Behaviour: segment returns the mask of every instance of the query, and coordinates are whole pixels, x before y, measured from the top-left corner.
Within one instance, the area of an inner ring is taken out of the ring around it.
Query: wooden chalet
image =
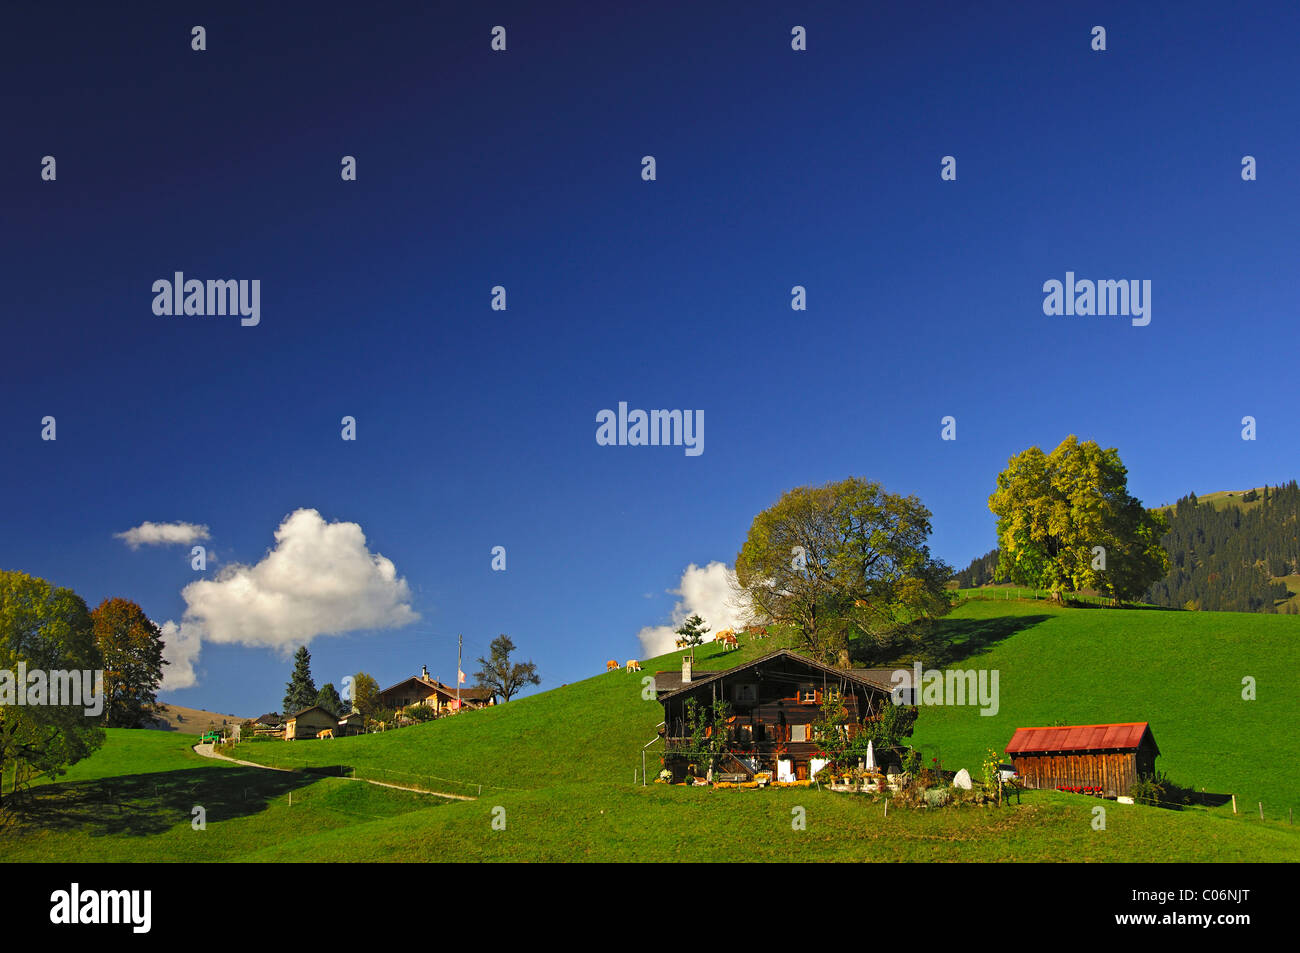
[[[260,716],[252,722],[253,736],[282,736],[284,732],[285,719],[277,712],[271,712]]]
[[[458,704],[456,687],[448,686],[430,677],[425,667],[420,675],[405,679],[379,692],[379,703],[382,708],[397,710],[414,705],[422,705],[433,708],[439,715],[453,713],[457,710],[479,708],[494,704],[495,699],[487,689],[460,687]]]
[[[1023,786],[1036,789],[1051,789],[1074,786],[1100,788],[1106,796],[1126,795],[1137,778],[1152,774],[1159,751],[1148,722],[1099,725],[1017,728],[1006,748]]]
[[[284,734],[285,740],[291,741],[299,739],[316,738],[320,732],[326,729],[337,730],[338,726],[338,719],[326,709],[320,706],[310,706],[289,718],[285,725]]]
[[[715,699],[726,699],[732,710],[725,753],[718,767],[719,772],[752,775],[757,771],[770,771],[777,782],[810,779],[827,763],[820,744],[813,736],[813,725],[821,716],[820,708],[828,693],[840,693],[847,713],[845,723],[850,736],[892,703],[892,671],[833,668],[787,650],[780,650],[731,669],[694,675],[691,656],[683,656],[681,672],[656,673],[656,694],[664,709],[665,766],[678,781],[691,763],[700,764],[700,758],[690,753],[691,742],[686,703],[693,698],[701,709],[710,709]],[[881,751],[882,763],[896,755]]]

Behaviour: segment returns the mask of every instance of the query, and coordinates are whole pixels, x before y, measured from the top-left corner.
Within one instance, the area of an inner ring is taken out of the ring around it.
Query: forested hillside
[[[1170,572],[1149,590],[1143,601],[1165,606],[1219,611],[1298,612],[1284,578],[1300,575],[1300,486],[1294,480],[1285,485],[1252,490],[1235,497],[1204,503],[1191,493],[1164,510],[1170,524],[1161,544],[1170,553]],[[999,555],[996,549],[976,559],[954,577],[962,589],[993,583]]]

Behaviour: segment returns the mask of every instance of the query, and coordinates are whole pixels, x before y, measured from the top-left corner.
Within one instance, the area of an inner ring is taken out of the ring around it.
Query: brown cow
[[[628,660],[624,669],[628,672],[638,672],[642,670],[638,660]]]
[[[324,729],[318,733],[317,738],[320,739],[325,739],[327,738],[332,740],[334,737],[334,729]]]
[[[620,669],[619,662],[613,659],[609,659],[606,664],[606,668],[607,672]]]

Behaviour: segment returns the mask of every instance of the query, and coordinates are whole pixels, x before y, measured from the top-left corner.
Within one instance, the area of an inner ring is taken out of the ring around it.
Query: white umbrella
[[[877,769],[877,767],[874,755],[874,749],[873,742],[869,740],[866,755],[865,766],[866,770],[873,771]]]

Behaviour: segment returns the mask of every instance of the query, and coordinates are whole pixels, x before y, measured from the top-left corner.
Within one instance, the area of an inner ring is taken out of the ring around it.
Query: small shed
[[[364,734],[365,728],[365,717],[362,713],[356,712],[352,712],[341,716],[338,720],[338,729],[336,734],[340,736]]]
[[[1025,787],[1035,789],[1054,789],[1060,787],[1098,787],[1107,796],[1126,795],[1136,779],[1154,773],[1155,759],[1159,752],[1148,722],[1116,724],[1017,728],[1005,749]]]
[[[285,729],[285,740],[316,738],[320,731],[327,729],[336,730],[339,722],[335,716],[321,706],[312,706],[297,713],[288,720]]]

